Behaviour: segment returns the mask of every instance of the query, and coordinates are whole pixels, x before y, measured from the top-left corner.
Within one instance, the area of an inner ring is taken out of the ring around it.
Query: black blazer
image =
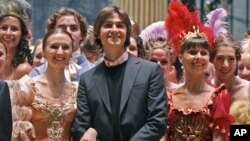
[[[130,55],[129,56],[126,66],[122,88],[120,108],[120,127],[120,137],[119,141],[159,141],[165,131],[166,125],[166,92],[162,72],[160,67],[158,64],[134,57]],[[79,86],[77,97],[77,111],[75,119],[73,123],[72,132],[73,138],[75,141],[79,141],[86,130],[91,127],[97,130],[98,136],[98,140],[105,141],[114,141],[114,130],[112,125],[111,110],[105,72],[105,64],[103,62],[80,77]]]
[[[12,125],[12,119],[11,104],[10,95],[8,86],[6,82],[0,80],[0,141],[11,141]]]

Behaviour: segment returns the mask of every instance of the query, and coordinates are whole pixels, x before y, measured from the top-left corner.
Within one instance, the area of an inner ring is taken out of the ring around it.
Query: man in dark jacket
[[[8,86],[6,82],[0,80],[0,141],[11,141],[12,125],[12,119],[11,104],[10,95]]]
[[[166,92],[162,72],[160,67],[158,64],[141,59],[128,54],[126,48],[130,42],[130,30],[131,26],[129,18],[125,12],[126,11],[114,6],[104,8],[98,15],[94,27],[94,34],[96,41],[102,48],[104,52],[104,61],[92,69],[82,74],[80,78],[77,99],[77,113],[72,128],[73,138],[75,141],[96,139],[99,141],[159,141],[165,132],[166,124]]]

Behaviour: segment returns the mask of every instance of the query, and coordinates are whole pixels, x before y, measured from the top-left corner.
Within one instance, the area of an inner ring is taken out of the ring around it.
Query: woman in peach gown
[[[70,82],[66,80],[64,73],[64,68],[68,63],[70,59],[72,51],[73,45],[73,40],[70,34],[62,29],[58,28],[47,32],[45,36],[43,42],[43,47],[44,55],[48,62],[48,67],[45,73],[33,78],[28,78],[25,80],[23,79],[14,84],[14,82],[9,82],[10,89],[12,94],[13,114],[13,132],[12,139],[15,141],[25,140],[46,141],[67,141],[71,140],[70,131],[72,121],[75,114],[76,108],[76,98],[77,84],[74,82]]]

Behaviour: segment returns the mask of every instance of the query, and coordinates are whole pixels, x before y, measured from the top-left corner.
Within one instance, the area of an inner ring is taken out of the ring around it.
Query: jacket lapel
[[[133,86],[138,72],[140,68],[140,63],[138,59],[136,59],[130,55],[129,56],[125,72],[124,77],[122,89],[121,101],[120,108],[120,115],[127,101],[130,94],[131,90]]]
[[[98,65],[94,74],[95,82],[93,83],[95,83],[100,96],[103,102],[107,109],[110,113],[111,115],[111,108],[109,98],[108,92],[106,79],[105,72],[105,68],[104,63],[101,63],[99,66]]]

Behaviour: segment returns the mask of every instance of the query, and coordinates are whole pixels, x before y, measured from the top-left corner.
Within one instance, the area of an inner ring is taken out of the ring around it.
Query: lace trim
[[[169,113],[170,113],[174,110],[179,110],[177,111],[183,112],[183,114],[187,115],[192,113],[193,112],[195,113],[200,112],[204,112],[208,114],[209,115],[211,111],[209,108],[209,106],[213,105],[213,100],[223,89],[224,91],[224,86],[223,84],[221,85],[215,89],[215,90],[211,96],[208,102],[204,107],[200,108],[176,108],[173,106],[172,95],[171,93],[173,93],[173,91],[169,90],[168,95],[168,99],[169,97],[168,103],[170,111]]]
[[[185,115],[191,114],[192,113],[203,112],[207,114],[208,115],[209,115],[211,111],[208,107],[213,104],[213,100],[212,100],[214,96],[215,96],[217,95],[213,94],[212,95],[208,102],[204,107],[200,108],[177,108],[173,106],[173,103],[171,95],[169,95],[169,98],[168,103],[170,111],[169,113],[170,113],[174,110],[180,111],[181,112]]]

